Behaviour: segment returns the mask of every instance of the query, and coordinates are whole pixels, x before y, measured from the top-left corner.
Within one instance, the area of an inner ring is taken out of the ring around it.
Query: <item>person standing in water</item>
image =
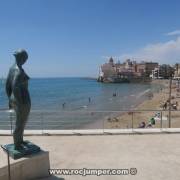
[[[6,83],[6,91],[9,101],[9,109],[14,109],[16,114],[16,120],[15,129],[13,133],[13,136],[15,148],[17,150],[23,149],[23,144],[26,144],[23,140],[23,135],[25,126],[27,122],[31,107],[31,101],[28,89],[28,80],[30,79],[21,66],[27,61],[28,57],[28,56],[27,52],[23,49],[19,49],[13,54],[15,57],[15,64],[10,68]]]
[[[63,110],[64,109],[66,104],[65,101],[62,105]]]
[[[88,100],[89,104],[91,102],[91,98],[89,96]]]

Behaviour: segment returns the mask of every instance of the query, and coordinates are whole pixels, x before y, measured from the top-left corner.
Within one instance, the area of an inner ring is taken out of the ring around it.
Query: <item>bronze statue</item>
[[[19,150],[23,148],[23,146],[26,142],[23,141],[23,135],[25,126],[27,122],[31,107],[31,102],[29,93],[28,88],[28,80],[30,79],[23,69],[22,66],[27,60],[28,59],[28,55],[26,51],[22,49],[16,51],[13,55],[15,56],[15,64],[10,68],[6,84],[6,91],[9,101],[9,107],[10,109],[14,109],[16,114],[16,122],[15,129],[13,135],[14,143],[16,151],[17,150]]]

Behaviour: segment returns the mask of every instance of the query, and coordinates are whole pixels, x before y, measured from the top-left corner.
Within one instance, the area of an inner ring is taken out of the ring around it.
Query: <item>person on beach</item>
[[[176,107],[178,107],[178,101],[176,101]]]
[[[141,122],[138,127],[139,128],[145,128],[146,126],[145,122]]]
[[[153,116],[149,121],[147,127],[148,128],[152,128],[155,124],[155,118]]]
[[[172,105],[173,110],[177,110],[178,104],[177,100],[175,104],[174,102]]]
[[[165,102],[163,106],[163,110],[166,110],[167,108],[167,102]]]

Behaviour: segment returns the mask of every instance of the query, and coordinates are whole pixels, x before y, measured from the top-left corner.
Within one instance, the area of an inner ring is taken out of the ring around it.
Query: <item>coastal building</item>
[[[165,64],[164,64],[160,66],[159,72],[159,76],[163,78],[164,79],[170,79],[168,78],[173,77],[174,71],[175,71],[173,67],[169,65]]]
[[[162,77],[160,75],[160,66],[157,67],[152,70],[152,74],[149,76],[153,79],[162,79]]]
[[[116,66],[115,66],[113,58],[111,57],[109,60],[109,62],[102,65],[101,67],[101,71],[104,77],[104,78],[113,77],[116,75]]]
[[[159,64],[155,62],[145,62],[145,73],[146,77],[150,77],[151,74],[154,69],[159,67]]]
[[[98,80],[102,82],[127,82],[146,81],[150,79],[150,74],[151,74],[153,69],[157,67],[158,67],[158,63],[150,62],[145,62],[137,63],[136,61],[132,61],[129,59],[125,60],[125,62],[121,63],[120,62],[116,63],[114,61],[112,57],[111,57],[108,62],[102,65],[101,64],[99,76]]]
[[[171,76],[172,78],[175,72],[175,68],[172,67],[172,66],[165,64],[161,65],[159,65],[159,66],[153,69],[151,74],[150,77],[154,79],[169,79]]]
[[[177,79],[177,78],[180,79],[180,64],[177,63],[175,66],[174,78]]]

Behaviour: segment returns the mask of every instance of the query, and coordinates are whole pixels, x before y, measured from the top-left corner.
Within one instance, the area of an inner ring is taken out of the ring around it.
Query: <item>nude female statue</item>
[[[30,96],[28,90],[28,82],[29,78],[27,74],[23,71],[22,65],[27,61],[28,57],[28,55],[26,51],[22,49],[16,51],[13,55],[15,56],[15,64],[10,68],[6,83],[6,91],[9,101],[9,107],[10,109],[14,109],[16,114],[16,122],[15,129],[13,133],[13,137],[14,141],[15,149],[18,150],[22,149],[24,144],[23,139],[23,135],[25,126],[28,119],[28,116],[30,112],[31,107],[31,103]]]

